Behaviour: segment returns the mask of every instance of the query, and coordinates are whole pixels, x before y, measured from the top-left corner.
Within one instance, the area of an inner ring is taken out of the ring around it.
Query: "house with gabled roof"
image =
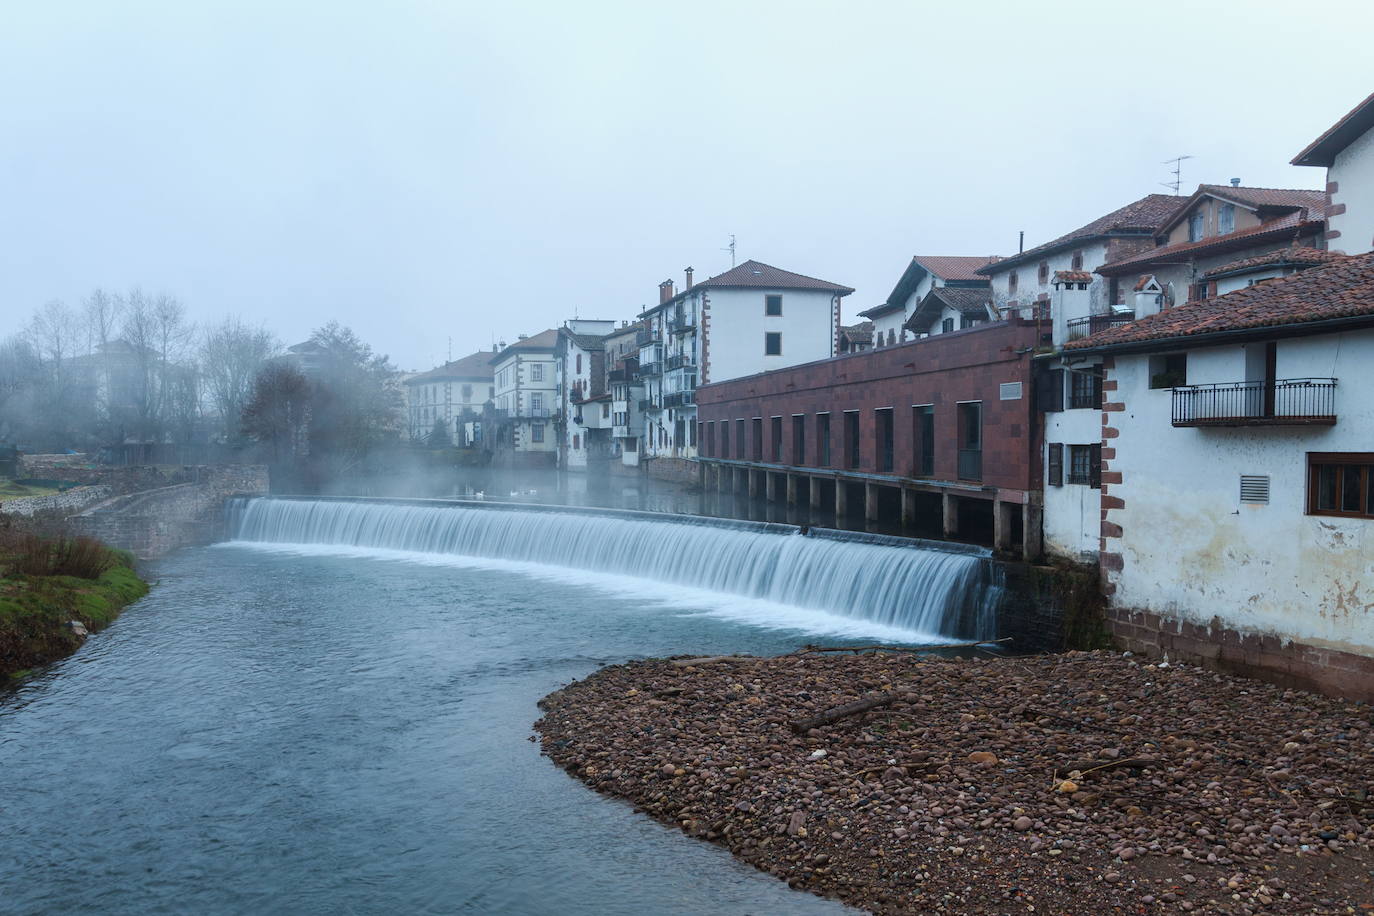
[[[461,447],[472,445],[481,427],[471,425],[479,422],[484,405],[492,400],[494,393],[490,351],[479,351],[457,360],[453,360],[431,370],[407,376],[402,383],[405,390],[408,437],[416,441],[424,440],[433,433],[436,423],[442,421],[446,426],[451,442]]]
[[[1327,226],[1326,237],[1328,246],[1349,255],[1374,250],[1374,94],[1370,94],[1291,160],[1293,165],[1326,167]]]
[[[555,425],[559,440],[558,467],[568,470],[587,470],[589,465],[608,461],[612,454],[612,396],[607,386],[606,357],[606,339],[616,331],[616,323],[611,320],[569,319],[559,328],[556,349],[559,366],[559,406],[561,422]]]
[[[695,459],[698,449],[695,392],[698,385],[755,374],[836,355],[839,346],[841,300],[854,290],[836,283],[788,271],[751,259],[721,274],[695,283],[691,267],[686,270],[686,287],[678,293],[671,279],[659,285],[659,303],[643,312],[638,374],[645,390],[640,404],[645,429],[638,444],[640,458]]]
[[[1374,403],[1366,394],[1374,385],[1374,254],[1327,257],[1299,272],[1189,303],[1064,344],[1064,356],[1100,361],[1104,368],[1100,439],[1100,560],[1111,628],[1128,649],[1260,675],[1279,682],[1374,701]]]
[[[918,255],[913,257],[884,303],[858,313],[874,323],[874,347],[889,346],[911,339],[907,324],[933,290],[942,288],[983,290],[983,295],[990,301],[988,278],[978,275],[977,270],[997,260],[995,257],[935,256]],[[935,333],[939,333],[940,323],[936,322]]]
[[[498,464],[519,467],[556,467],[559,442],[556,422],[559,418],[561,380],[559,371],[558,348],[559,330],[551,328],[532,336],[520,335],[519,340],[489,357],[494,376],[494,401],[487,415],[487,446]]]

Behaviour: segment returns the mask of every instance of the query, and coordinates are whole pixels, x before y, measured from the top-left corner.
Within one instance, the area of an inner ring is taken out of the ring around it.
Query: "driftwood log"
[[[763,657],[730,655],[698,657],[672,660],[671,664],[676,667],[690,667],[700,665],[724,662],[743,663],[750,663],[767,660]]]
[[[1109,761],[1095,760],[1082,761],[1057,768],[1055,774],[1057,778],[1068,778],[1072,773],[1077,772],[1081,775],[1114,768],[1122,768],[1141,769],[1157,765],[1159,761],[1154,758],[1123,758]]]
[[[790,725],[793,731],[800,735],[804,735],[812,729],[827,725],[848,717],[886,706],[909,695],[907,691],[892,691],[873,695],[848,704],[828,709],[813,717],[792,721]]]
[[[806,645],[795,654],[801,654],[825,652],[852,652],[875,651],[906,652],[918,653],[941,649],[976,648],[1010,642],[1011,636],[998,639],[959,643],[913,646],[871,645],[826,647],[811,645]]]

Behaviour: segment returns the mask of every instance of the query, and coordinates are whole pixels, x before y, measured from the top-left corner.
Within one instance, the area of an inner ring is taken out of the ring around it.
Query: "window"
[[[845,454],[846,468],[859,468],[860,458],[860,445],[859,416],[858,411],[845,411],[843,415],[844,419]]]
[[[893,412],[892,408],[875,409],[875,440],[877,463],[877,471],[893,471],[894,433]]]
[[[1098,374],[1098,370],[1095,366],[1092,370],[1070,370],[1070,382],[1069,405],[1070,409],[1091,408],[1100,409],[1102,405],[1102,377]]]
[[[817,462],[820,467],[827,467],[831,465],[831,415],[827,413],[818,413],[817,418]]]
[[[1008,279],[1008,291],[1009,295],[1015,295],[1018,288],[1018,272],[1014,270],[1010,272]]]
[[[890,328],[887,333],[887,343],[890,347],[896,343],[895,330]]]
[[[715,421],[710,421],[705,424],[704,440],[705,448],[704,450],[707,457],[715,457]]]
[[[542,394],[535,393],[531,395],[531,408],[536,414],[543,409],[543,406]]]
[[[472,399],[473,389],[470,384],[464,384],[461,388],[461,394],[462,398],[465,403],[470,403]]]
[[[765,355],[781,355],[782,351],[781,336],[781,332],[765,332]]]
[[[1035,378],[1035,391],[1038,409],[1043,412],[1061,412],[1064,408],[1064,369],[1054,369],[1043,372]]]
[[[952,333],[955,329],[955,323],[953,317],[947,317],[942,320],[941,325],[941,333]]]
[[[1308,514],[1374,519],[1374,453],[1308,453]]]
[[[1204,223],[1205,215],[1199,207],[1189,218],[1188,240],[1191,242],[1201,240],[1204,236]]]
[[[531,440],[535,443],[544,443],[545,425],[541,423],[536,423],[531,425]]]
[[[1150,381],[1150,389],[1166,389],[1184,386],[1187,384],[1187,364],[1186,353],[1177,353],[1151,356],[1149,361]]]
[[[610,413],[610,406],[609,402],[604,402],[601,406],[601,415],[603,419],[609,417]]]
[[[1231,233],[1235,230],[1235,208],[1234,204],[1224,203],[1220,205],[1218,213],[1218,233],[1223,235]]]
[[[790,464],[801,465],[805,463],[805,415],[792,415],[792,452]]]
[[[720,449],[719,456],[728,459],[730,456],[730,420],[722,420],[720,426]]]
[[[781,464],[783,456],[783,441],[782,416],[775,416],[771,418],[770,426],[771,428],[772,462]]]
[[[1063,469],[1064,447],[1062,443],[1048,443],[1047,448],[1047,480],[1049,485],[1058,487],[1063,485]]]
[[[1037,275],[1038,282],[1040,285],[1044,285],[1048,282],[1049,276],[1049,267],[1047,261],[1041,261],[1038,266]]]
[[[576,354],[575,367],[575,373],[580,375],[582,371],[582,353]]]
[[[576,450],[580,449],[580,434],[574,434],[573,437],[572,448]]]
[[[977,322],[975,318],[965,313],[961,313],[959,326],[961,330],[973,327]]]
[[[1100,444],[1089,445],[1068,445],[1068,484],[1088,485],[1095,488],[1100,487],[1101,468]]]
[[[960,479],[971,480],[982,480],[981,443],[981,402],[966,402],[958,404],[958,475]]]
[[[744,460],[746,452],[745,420],[741,418],[735,421],[736,447],[736,458],[739,460]]]
[[[915,447],[915,474],[919,476],[932,476],[934,472],[934,414],[932,405],[913,406],[914,439]]]
[[[765,316],[782,316],[782,296],[779,294],[770,294],[765,296]]]
[[[534,363],[531,367],[531,381],[543,381],[544,377],[544,367],[542,363]]]
[[[1082,251],[1075,251],[1072,256],[1071,263],[1071,270],[1076,271],[1081,271],[1083,268],[1083,264],[1084,260]]]
[[[752,424],[752,442],[753,460],[760,463],[763,459],[763,423],[762,418],[754,418]]]

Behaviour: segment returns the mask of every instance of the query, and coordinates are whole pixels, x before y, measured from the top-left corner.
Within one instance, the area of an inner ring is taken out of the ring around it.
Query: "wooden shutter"
[[[1050,485],[1058,487],[1063,485],[1063,467],[1064,445],[1060,443],[1048,443],[1048,481]]]
[[[1095,409],[1101,409],[1104,401],[1103,394],[1103,368],[1097,367],[1094,371],[1092,382],[1092,389],[1093,405]]]
[[[1093,444],[1089,446],[1090,452],[1089,483],[1091,487],[1100,489],[1101,485],[1101,444]]]
[[[1036,379],[1036,395],[1038,409],[1044,412],[1059,412],[1064,410],[1064,369],[1055,369],[1043,372]]]

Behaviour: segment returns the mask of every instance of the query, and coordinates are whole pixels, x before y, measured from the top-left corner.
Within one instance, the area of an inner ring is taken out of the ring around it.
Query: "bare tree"
[[[273,463],[304,456],[308,449],[308,432],[311,415],[312,390],[309,381],[295,368],[278,361],[268,363],[256,376],[252,395],[243,413],[242,426],[244,435],[271,447]]]
[[[35,407],[42,422],[34,434],[52,444],[76,444],[84,435],[92,413],[81,394],[84,381],[77,372],[73,360],[81,354],[83,334],[76,314],[64,302],[52,300],[36,311],[27,327],[26,335],[39,360],[41,383],[35,398]]]
[[[237,441],[242,435],[241,417],[252,395],[256,376],[265,363],[279,351],[279,345],[274,335],[263,327],[252,327],[237,317],[228,317],[203,331],[199,351],[199,362],[206,394],[210,405],[222,424],[222,434],[226,441]]]

